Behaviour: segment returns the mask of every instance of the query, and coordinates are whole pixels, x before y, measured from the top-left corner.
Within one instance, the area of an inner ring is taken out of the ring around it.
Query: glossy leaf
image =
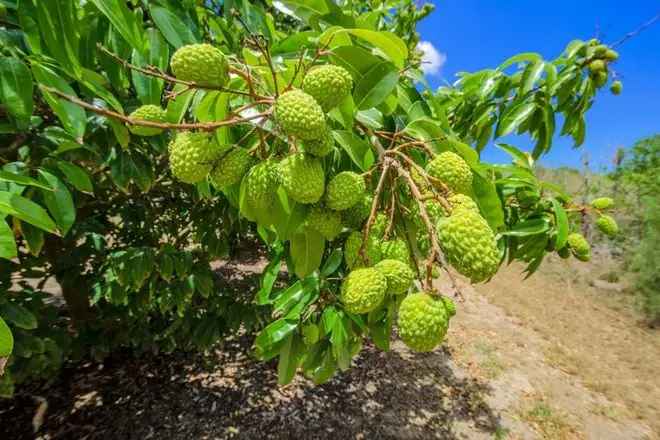
[[[292,238],[290,246],[290,252],[295,268],[295,273],[299,278],[303,278],[310,274],[319,268],[322,258],[325,246],[325,239],[317,232],[307,228],[304,233],[297,234]]]
[[[0,221],[0,258],[9,259],[15,258],[17,255],[17,248],[14,237],[14,233],[3,217]]]
[[[90,0],[109,20],[121,36],[136,50],[142,52],[145,48],[141,23],[137,20],[136,15],[132,13],[128,7],[126,2],[122,0]]]
[[[57,233],[57,227],[46,211],[40,206],[29,199],[6,191],[0,191],[0,213],[8,214],[27,222],[48,232]]]
[[[397,68],[389,62],[382,62],[369,70],[357,83],[353,94],[353,98],[358,109],[363,110],[375,107],[382,103],[396,88],[399,75]]]
[[[0,101],[11,115],[20,119],[27,119],[32,115],[33,107],[33,84],[31,72],[23,62],[15,58],[2,57],[0,60]]]
[[[56,176],[40,168],[39,172],[41,181],[51,186],[54,190],[50,191],[43,191],[42,196],[49,211],[56,222],[62,235],[66,235],[75,222],[76,215],[76,211],[71,194],[65,184]]]

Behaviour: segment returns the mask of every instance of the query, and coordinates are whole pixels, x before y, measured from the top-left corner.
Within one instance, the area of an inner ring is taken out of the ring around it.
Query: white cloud
[[[420,41],[417,47],[423,54],[421,67],[425,74],[430,75],[438,75],[440,72],[447,59],[446,54],[438,51],[430,41]]]

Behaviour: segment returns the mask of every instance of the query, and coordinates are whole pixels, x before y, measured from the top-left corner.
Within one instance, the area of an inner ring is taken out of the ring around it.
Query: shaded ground
[[[49,387],[40,386],[25,390],[13,401],[0,401],[0,438],[87,439],[315,439],[585,439],[654,439],[658,412],[654,414],[656,378],[645,376],[660,360],[650,343],[658,339],[644,339],[632,316],[603,305],[599,299],[556,282],[553,273],[541,274],[522,285],[517,268],[511,268],[488,285],[464,288],[465,300],[452,324],[446,345],[430,354],[412,354],[397,340],[388,354],[367,346],[350,371],[317,388],[301,378],[286,388],[276,386],[276,365],[255,363],[247,355],[251,340],[241,337],[205,354],[180,353],[169,356],[135,358],[127,354],[118,355],[103,364],[87,364],[70,367]],[[240,266],[219,265],[217,269],[226,276],[258,269],[259,263]],[[32,434],[32,420],[39,407],[46,413],[37,435]],[[621,379],[610,380],[610,391],[592,385],[595,377],[617,377]],[[633,406],[644,386],[651,393],[645,408]],[[243,288],[251,283],[250,277],[236,276]],[[572,356],[556,356],[558,346],[570,352]],[[48,405],[46,409],[35,397],[43,397]],[[599,363],[604,371],[600,376],[594,372]],[[649,364],[633,370],[634,362]]]

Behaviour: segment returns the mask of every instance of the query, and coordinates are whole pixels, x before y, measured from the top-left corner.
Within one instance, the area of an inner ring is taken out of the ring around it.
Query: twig
[[[630,39],[636,36],[646,29],[653,25],[660,20],[660,13],[654,17],[641,25],[636,29],[628,33],[623,37],[610,45],[611,48],[615,48],[623,44]]]
[[[181,124],[163,123],[131,118],[122,114],[95,106],[83,101],[76,97],[65,94],[56,89],[42,85],[39,87],[44,91],[55,95],[62,99],[70,102],[97,114],[116,119],[130,125],[165,129],[170,130],[194,130],[213,131],[222,127],[236,125],[248,122],[257,119],[267,117],[272,113],[272,108],[267,111],[246,117],[234,118],[208,123],[187,123]]]
[[[358,255],[365,259],[368,263],[369,256],[364,254],[371,228],[375,220],[381,194],[383,190],[385,181],[392,163],[395,161],[385,157],[381,174],[374,196],[370,212],[363,234],[363,238],[361,246],[359,250]]]

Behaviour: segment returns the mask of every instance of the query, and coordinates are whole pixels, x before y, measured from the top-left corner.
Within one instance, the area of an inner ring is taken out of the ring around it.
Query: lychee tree
[[[534,177],[534,162],[551,149],[559,114],[564,121],[560,133],[583,144],[586,131],[584,115],[610,78],[618,53],[597,41],[572,41],[555,61],[534,53],[517,54],[494,69],[462,74],[456,83],[432,91],[424,82],[415,24],[433,10],[414,1],[308,1],[2,0],[8,11],[1,28],[0,97],[2,116],[0,190],[0,257],[0,356],[9,362],[0,389],[9,396],[15,382],[52,375],[67,358],[102,357],[118,346],[144,350],[204,349],[238,329],[255,333],[254,355],[263,361],[277,358],[280,383],[288,383],[299,370],[319,384],[348,368],[366,340],[387,351],[397,319],[400,337],[412,350],[429,351],[442,342],[461,296],[457,276],[486,283],[502,265],[520,259],[531,275],[549,252],[586,259],[589,244],[571,231],[571,219],[607,208],[575,205],[562,189]],[[234,292],[211,272],[211,262],[259,241],[269,259],[258,285]],[[533,142],[528,152],[510,145],[496,144],[512,156],[511,164],[488,164],[479,155],[490,142],[512,133],[527,134]],[[44,293],[49,278],[58,282],[62,296]],[[438,290],[436,279],[446,280],[447,288]]]

